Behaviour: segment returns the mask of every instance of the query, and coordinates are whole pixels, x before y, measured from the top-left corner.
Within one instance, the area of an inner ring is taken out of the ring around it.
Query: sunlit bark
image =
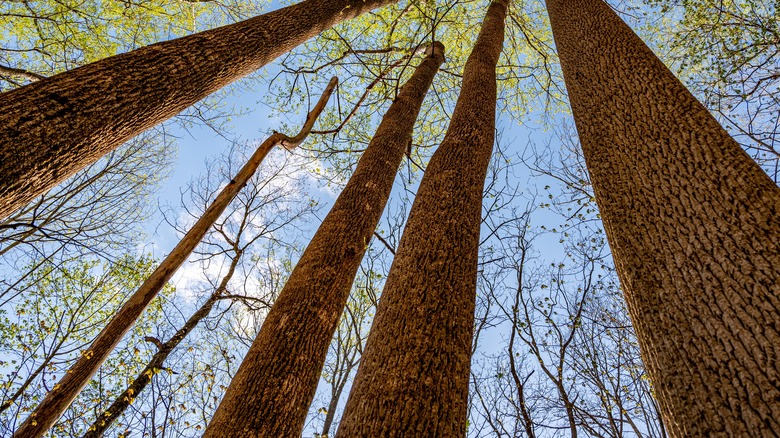
[[[780,426],[780,190],[603,0],[547,0],[547,6],[584,154],[630,313],[666,426],[671,436],[775,436]]]

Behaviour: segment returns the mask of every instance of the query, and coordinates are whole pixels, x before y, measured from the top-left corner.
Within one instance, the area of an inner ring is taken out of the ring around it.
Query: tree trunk
[[[235,24],[156,44],[105,59],[2,94],[0,101],[0,218],[5,218],[14,211],[101,157],[135,135],[164,121],[222,87],[256,70],[310,38],[340,22],[396,0],[306,0],[300,3]]]
[[[490,4],[479,36],[465,66],[462,89],[445,138],[433,156],[422,180],[380,301],[377,312],[337,435],[341,437],[398,437],[415,436],[464,437],[466,432],[470,357],[475,305],[478,252],[483,186],[494,142],[496,97],[496,66],[503,44],[504,26],[509,0],[496,0]]]
[[[82,438],[98,438],[103,437],[105,432],[110,426],[132,403],[151,381],[154,375],[161,370],[164,362],[170,354],[198,324],[201,320],[208,316],[214,305],[226,291],[229,283],[242,256],[242,252],[237,252],[234,257],[226,274],[215,291],[170,339],[158,346],[158,350],[152,357],[145,368],[141,371],[133,381],[93,423]]]
[[[346,375],[339,383],[337,387],[331,392],[331,399],[328,405],[325,419],[320,434],[321,438],[328,438],[332,435],[330,433],[335,417],[336,411],[348,378],[350,376]]]
[[[335,76],[331,81],[315,107],[309,115],[303,129],[294,137],[288,137],[279,133],[274,133],[260,145],[248,161],[218,195],[215,200],[150,276],[117,312],[108,324],[98,335],[89,347],[68,370],[14,434],[18,438],[38,437],[44,435],[68,407],[95,373],[152,300],[169,280],[200,242],[206,233],[252,176],[270,150],[275,146],[281,144],[289,148],[297,146],[306,136],[324,107],[337,82]]]
[[[292,437],[301,435],[308,408],[313,398],[330,343],[345,305],[358,268],[390,194],[395,176],[411,138],[413,127],[425,95],[444,57],[442,44],[436,43],[391,105],[347,184],[305,251],[263,324],[261,330],[240,367],[206,431],[205,437]]]
[[[652,380],[666,426],[671,436],[774,436],[780,428],[780,190],[619,17],[602,0],[547,0],[549,14],[579,135],[612,252],[648,372]]]

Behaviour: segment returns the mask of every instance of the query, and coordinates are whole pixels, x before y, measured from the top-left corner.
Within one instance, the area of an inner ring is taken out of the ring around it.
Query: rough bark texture
[[[277,145],[283,145],[289,148],[297,146],[310,131],[317,117],[321,113],[338,80],[334,77],[327,86],[322,96],[308,117],[303,129],[294,137],[289,137],[279,133],[275,133],[262,143],[236,175],[220,192],[215,199],[175,247],[117,312],[107,325],[53,388],[49,391],[41,402],[13,435],[22,438],[43,436],[64,412],[92,377],[141,314],[201,241],[206,233],[252,176],[270,150]]]
[[[22,438],[43,436],[55,423],[84,387],[152,300],[187,258],[192,251],[202,239],[205,233],[244,184],[233,180],[224,189],[234,192],[228,197],[218,196],[217,200],[188,232],[160,265],[118,311],[107,325],[60,380],[47,394],[41,402],[13,435]],[[257,161],[258,164],[277,141],[269,145],[267,141],[257,150],[263,154]],[[214,208],[215,204],[220,201],[221,207]]]
[[[496,66],[503,44],[504,26],[509,0],[497,0],[490,5],[474,48],[465,65],[462,89],[445,138],[429,163],[419,189],[382,295],[377,312],[337,435],[343,437],[464,437],[466,432],[470,355],[474,316],[479,238],[483,187],[494,141],[496,97]]]
[[[411,138],[413,127],[425,95],[439,67],[444,60],[443,45],[436,43],[432,52],[420,65],[390,107],[352,176],[305,251],[262,326],[261,330],[239,369],[206,432],[205,437],[292,437],[301,435],[308,408],[314,396],[328,348],[347,300],[357,270],[389,196],[395,176]]]
[[[132,403],[151,381],[154,375],[160,371],[165,361],[170,354],[203,319],[208,316],[214,305],[226,291],[227,287],[235,272],[236,267],[241,258],[241,253],[235,255],[226,274],[215,291],[172,337],[165,342],[158,345],[158,350],[152,357],[145,368],[141,371],[133,381],[93,423],[82,438],[101,438],[111,425]]]
[[[344,20],[397,0],[306,0],[300,3],[235,24],[146,47],[99,61],[2,94],[0,101],[0,219],[6,216],[137,134],[166,120],[220,88],[252,72],[310,38]]]
[[[780,429],[780,203],[780,191],[718,123],[604,2],[597,0],[547,0],[548,9],[581,142],[608,237],[645,362],[671,436],[775,436]]]

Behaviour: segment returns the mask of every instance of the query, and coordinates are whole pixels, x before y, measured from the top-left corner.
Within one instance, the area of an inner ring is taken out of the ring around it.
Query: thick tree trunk
[[[496,97],[496,66],[503,44],[504,26],[509,0],[496,0],[490,4],[478,38],[465,66],[462,89],[445,138],[429,163],[412,208],[406,227],[387,280],[361,362],[337,435],[341,437],[408,437],[415,436],[464,437],[466,432],[470,358],[475,303],[478,251],[483,187],[494,141]]]
[[[313,398],[330,343],[345,305],[358,268],[390,194],[394,179],[412,135],[413,127],[425,95],[444,57],[442,44],[435,43],[430,53],[418,67],[388,110],[352,176],[305,251],[262,326],[261,330],[239,369],[206,432],[205,437],[292,437],[301,435],[308,408]]]
[[[302,131],[294,137],[288,137],[279,133],[274,133],[260,145],[248,161],[218,195],[213,202],[151,275],[127,301],[95,339],[90,346],[66,372],[62,378],[52,389],[13,435],[20,438],[38,437],[44,435],[68,407],[95,373],[152,300],[169,280],[200,242],[206,233],[255,172],[269,151],[275,146],[280,144],[290,148],[297,146],[306,136],[324,107],[337,82],[334,76],[316,106],[309,115]]]
[[[103,437],[105,432],[111,425],[132,403],[151,381],[154,375],[161,370],[165,361],[170,354],[203,319],[208,316],[214,305],[226,291],[229,283],[241,258],[242,254],[238,252],[234,257],[226,274],[222,279],[218,287],[214,292],[171,338],[158,346],[158,350],[152,357],[145,368],[139,373],[133,381],[93,423],[82,438],[98,438]]]
[[[667,429],[672,436],[774,436],[780,428],[780,190],[616,14],[602,0],[547,0],[549,14],[582,146],[628,306]]]
[[[256,70],[310,38],[340,22],[396,0],[306,0],[300,3],[235,24],[146,47],[99,61],[2,94],[0,98],[0,219],[5,217],[132,137],[164,121],[222,87]]]

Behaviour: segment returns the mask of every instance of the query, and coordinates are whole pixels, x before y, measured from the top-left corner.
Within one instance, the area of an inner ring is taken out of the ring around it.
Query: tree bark
[[[141,371],[133,381],[93,423],[82,438],[101,438],[114,421],[126,410],[151,381],[154,375],[161,370],[165,361],[170,354],[203,319],[208,316],[214,305],[226,291],[229,283],[242,256],[242,252],[237,252],[234,257],[225,276],[221,280],[219,286],[212,294],[172,337],[162,344],[157,345],[158,350],[152,357],[145,368]]]
[[[377,312],[337,435],[341,437],[405,437],[416,436],[461,437],[466,435],[470,356],[475,306],[478,252],[483,186],[494,142],[496,98],[496,66],[503,45],[504,24],[510,0],[496,0],[490,4],[478,38],[464,68],[463,85],[447,134],[432,158],[422,180],[380,301]]]
[[[277,145],[283,145],[288,148],[296,147],[307,135],[337,84],[335,76],[330,82],[317,104],[308,117],[301,132],[293,138],[279,133],[274,133],[260,145],[248,161],[218,195],[214,201],[175,247],[150,276],[128,300],[84,352],[46,396],[15,433],[15,437],[23,438],[43,436],[54,424],[84,387],[152,300],[170,279],[204,237],[206,233],[252,176],[271,149]]]
[[[780,428],[780,190],[626,24],[602,0],[546,0],[549,14],[579,135],[612,252],[648,372],[652,380],[666,428],[671,436],[774,436]]]
[[[417,68],[387,112],[349,181],[303,254],[262,326],[261,330],[240,367],[206,431],[205,437],[292,437],[301,435],[308,408],[313,398],[330,343],[345,305],[358,268],[390,194],[394,179],[412,135],[414,124],[424,98],[436,72],[444,60],[443,45],[435,42],[428,55]]]
[[[33,82],[40,80],[46,77],[23,69],[15,68],[3,65],[0,65],[0,75],[4,75],[8,76],[17,77]]]
[[[132,137],[164,121],[222,87],[256,70],[310,38],[340,22],[396,0],[306,0],[300,3],[238,23],[145,47],[96,62],[2,94],[0,101],[0,219],[5,217]]]

